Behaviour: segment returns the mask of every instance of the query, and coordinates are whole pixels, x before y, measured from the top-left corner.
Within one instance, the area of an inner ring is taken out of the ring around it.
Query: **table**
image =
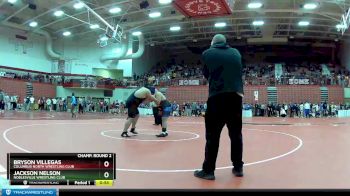
[[[249,118],[253,117],[253,113],[252,110],[242,110],[242,117],[245,118]]]
[[[338,117],[341,118],[350,117],[350,110],[338,110]]]

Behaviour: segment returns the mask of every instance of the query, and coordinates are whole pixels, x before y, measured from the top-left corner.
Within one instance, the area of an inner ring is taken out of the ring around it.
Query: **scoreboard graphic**
[[[47,185],[56,185],[89,186],[112,186],[116,178],[115,170],[116,172],[116,157],[115,153],[7,153],[7,178],[9,181],[10,185],[27,185],[31,186],[40,185],[40,186]]]

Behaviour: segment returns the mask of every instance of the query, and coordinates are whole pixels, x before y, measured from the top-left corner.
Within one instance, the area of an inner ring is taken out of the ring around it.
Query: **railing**
[[[319,78],[315,77],[282,77],[278,79],[271,77],[245,77],[243,80],[245,85],[263,85],[267,86],[286,85],[304,85],[335,86],[350,87],[350,82],[349,78],[341,79],[327,78],[323,77]],[[89,88],[112,89],[123,87],[133,87],[142,86],[145,84],[144,81],[131,81],[133,80],[123,81],[109,80],[105,81],[87,80],[82,80],[74,79],[69,82],[64,82],[63,87]],[[178,78],[176,79],[172,79],[158,80],[156,86],[162,87],[173,86],[192,86],[207,85],[208,83],[206,79],[200,78],[188,79],[190,78]]]
[[[322,77],[282,77],[278,79],[277,79],[273,77],[266,78],[268,77],[246,77],[244,80],[244,84],[247,85],[264,85],[268,86],[285,85],[312,85],[327,86],[332,85],[330,86],[335,86],[350,87],[350,82],[349,78],[341,79],[330,78]]]
[[[180,78],[176,79],[161,80],[158,82],[158,86],[194,86],[205,85],[207,84],[207,80],[202,78]]]
[[[350,79],[348,78],[337,80],[339,79],[320,77],[282,77],[278,79],[274,77],[246,77],[243,79],[245,85],[264,85],[268,86],[285,85],[315,85],[326,86],[331,85],[335,86],[350,87]],[[158,82],[158,86],[190,86],[203,85],[207,85],[208,81],[206,79],[196,78],[192,79],[184,78],[179,79],[172,79],[162,80]]]
[[[83,88],[100,89],[110,89],[112,90],[116,88],[117,86],[111,84],[107,84],[102,82],[98,82],[94,80],[72,80],[69,82],[67,82],[62,85],[63,87],[68,88],[74,88],[72,87],[79,88]]]

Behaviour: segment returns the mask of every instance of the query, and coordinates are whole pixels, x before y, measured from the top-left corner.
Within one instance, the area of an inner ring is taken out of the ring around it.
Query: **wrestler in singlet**
[[[128,128],[132,125],[130,132],[134,134],[138,134],[135,130],[137,121],[138,121],[139,116],[139,112],[138,108],[140,104],[144,102],[145,100],[154,101],[159,104],[159,102],[154,96],[154,95],[156,91],[155,87],[147,85],[138,89],[133,93],[129,96],[126,102],[126,107],[128,110],[128,117],[124,127],[123,133],[120,135],[123,137],[130,137],[127,132]]]
[[[156,91],[155,96],[155,97],[160,103],[158,107],[158,115],[160,115],[162,119],[162,132],[159,134],[155,136],[159,137],[164,137],[168,136],[167,128],[168,122],[168,118],[170,117],[172,110],[172,106],[171,104],[166,98],[160,91]]]

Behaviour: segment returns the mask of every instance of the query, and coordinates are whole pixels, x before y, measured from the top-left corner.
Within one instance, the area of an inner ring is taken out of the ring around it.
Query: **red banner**
[[[221,16],[233,14],[229,4],[227,0],[176,0],[174,1],[173,2],[174,6],[184,15],[188,17],[204,17]]]

